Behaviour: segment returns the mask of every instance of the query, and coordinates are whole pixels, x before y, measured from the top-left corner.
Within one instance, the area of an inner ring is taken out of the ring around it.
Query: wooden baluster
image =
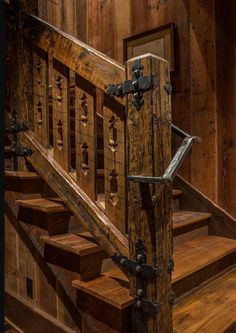
[[[77,75],[75,77],[75,108],[76,150],[76,173],[78,182],[80,186],[92,200],[96,200],[96,138],[95,103],[95,96],[94,87],[87,81]]]
[[[143,280],[130,276],[130,289],[133,296],[138,296],[137,302],[138,310],[134,308],[134,323],[133,332],[158,332],[169,333],[173,332],[172,323],[172,308],[171,275],[172,241],[171,196],[171,184],[155,184],[135,183],[130,180],[128,197],[129,205],[128,213],[129,235],[129,248],[130,258],[140,262],[146,257],[146,263],[155,267],[159,267],[160,271],[155,278],[149,278]],[[169,67],[167,62],[162,59],[152,55],[148,55],[131,59],[126,63],[127,78],[131,79],[135,76],[132,68],[135,62],[136,68],[142,65],[141,72],[145,76],[153,75],[157,82],[154,87],[143,93],[144,103],[138,111],[133,104],[133,94],[128,94],[127,109],[127,121],[128,135],[127,139],[128,175],[161,176],[171,160],[171,118],[170,95],[166,88],[169,81]],[[144,313],[143,300],[159,303],[157,313]],[[143,256],[137,256],[136,245],[144,241]]]
[[[44,52],[38,49],[34,48],[33,55],[33,79],[34,101],[34,131],[37,137],[42,144],[46,147],[48,147],[49,139],[49,129],[48,106],[48,75],[47,56]]]
[[[114,224],[121,232],[126,233],[126,207],[125,174],[125,148],[124,125],[124,107],[117,102],[106,95],[105,94],[103,112],[104,122],[103,126],[104,132],[104,165],[105,187],[105,212]]]
[[[70,130],[69,115],[69,72],[68,68],[58,62],[54,58],[53,63],[53,126],[53,137],[54,157],[66,171],[70,171],[70,145],[69,134]]]

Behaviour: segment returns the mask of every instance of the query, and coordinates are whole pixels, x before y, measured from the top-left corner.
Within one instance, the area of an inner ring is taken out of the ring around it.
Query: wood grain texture
[[[96,157],[97,145],[96,135],[97,131],[96,120],[95,97],[96,98],[93,85],[76,74],[75,81],[75,128],[76,162],[76,173],[79,186],[81,187],[92,200],[96,200],[96,189],[97,167],[96,169],[97,161],[97,155]]]
[[[52,52],[54,58],[92,83],[96,86],[104,91],[106,91],[108,84],[123,82],[125,78],[125,74],[124,67],[103,54],[76,39],[35,17],[24,14],[27,19],[27,25],[24,30],[24,35],[34,44],[48,53]],[[120,99],[121,103],[122,99]]]
[[[109,98],[105,95],[103,111],[103,116],[104,160],[105,195],[105,213],[116,227],[125,235],[127,228],[126,221],[127,199],[125,172],[126,168],[125,159],[125,123],[124,108],[122,107],[116,102]]]
[[[129,205],[128,216],[129,240],[130,257],[136,261],[135,250],[135,243],[140,237],[145,243],[147,254],[147,263],[153,265],[158,265],[162,268],[157,280],[151,279],[146,282],[147,293],[144,297],[149,300],[157,300],[161,302],[162,306],[158,314],[147,314],[145,324],[148,332],[172,332],[172,310],[168,299],[171,287],[171,275],[168,271],[167,267],[172,254],[171,188],[171,185],[157,185],[139,184],[130,182],[128,196]],[[139,59],[144,67],[143,72],[143,76],[152,75],[158,78],[158,84],[155,84],[153,88],[144,93],[144,104],[139,112],[132,104],[132,97],[130,94],[127,99],[127,125],[128,129],[127,140],[128,174],[133,175],[160,176],[170,162],[170,126],[171,122],[170,103],[170,97],[164,89],[165,84],[169,81],[169,70],[168,63],[162,59],[150,54],[141,57],[133,58],[127,62],[127,78],[131,80],[132,74],[132,69],[135,59]],[[134,312],[134,330],[138,331],[138,317],[140,313]],[[135,279],[131,277],[131,292],[134,296]]]
[[[190,45],[191,77],[191,103],[192,107],[191,112],[192,133],[201,137],[202,141],[201,144],[196,146],[192,151],[191,184],[214,201],[216,201],[218,188],[217,185],[217,155],[216,146],[217,142],[216,113],[216,70],[215,25],[215,9],[214,7],[215,1],[204,1],[192,0],[189,2],[190,6]]]
[[[236,296],[235,292],[236,276],[236,271],[234,268],[231,272],[219,278],[195,293],[195,294],[188,297],[174,308],[174,333],[195,333],[199,332],[204,333],[210,332],[219,333],[225,332],[230,326],[232,327],[235,322],[236,308],[235,310]]]
[[[47,58],[46,54],[34,48],[33,55],[33,88],[34,110],[34,127],[32,128],[40,141],[47,148],[49,141],[49,128],[48,124],[49,120],[48,115],[48,75]]]
[[[54,60],[53,63],[53,88],[52,92],[53,102],[53,153],[56,160],[66,171],[70,171],[70,153],[71,155],[70,146],[70,135],[69,137],[70,130],[69,107],[69,70],[65,66],[58,62]]]
[[[5,295],[6,299],[6,308],[5,306],[6,315],[11,321],[26,333],[33,332],[38,333],[42,333],[43,331],[47,331],[53,333],[75,333],[76,331],[70,329],[46,313],[40,310],[35,307],[32,307],[31,303],[21,298],[16,296],[9,291],[7,291]]]
[[[127,239],[111,222],[90,198],[82,190],[63,168],[55,161],[53,157],[48,151],[44,149],[34,136],[32,132],[25,133],[25,143],[31,147],[34,151],[33,155],[29,158],[30,162],[58,195],[87,229],[93,235],[100,245],[104,247],[109,254],[120,253],[127,254]]]
[[[207,210],[211,215],[209,226],[209,234],[216,235],[224,237],[236,239],[236,222],[235,218],[226,212],[226,211],[216,204],[208,197],[199,191],[189,183],[181,177],[177,176],[174,183],[179,189],[183,190],[183,195],[180,202],[180,209],[188,209],[195,210],[200,212],[204,212]]]

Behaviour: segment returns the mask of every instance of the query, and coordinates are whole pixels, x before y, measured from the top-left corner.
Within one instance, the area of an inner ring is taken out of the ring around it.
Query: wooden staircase
[[[6,317],[26,333],[76,333],[135,333],[139,320],[148,332],[172,333],[172,324],[176,333],[223,333],[236,331],[235,319],[236,315],[236,220],[210,201],[179,176],[173,181],[180,163],[197,139],[174,127],[183,142],[171,163],[171,114],[168,64],[164,60],[149,54],[127,62],[126,68],[83,43],[27,13],[20,13],[21,17],[18,51],[24,54],[24,63],[21,69],[20,58],[16,61],[18,71],[11,73],[15,91],[26,98],[20,107],[14,99],[9,104],[29,126],[28,130],[17,134],[12,132],[13,141],[21,139],[29,154],[14,160],[7,140],[5,149],[6,165],[6,183],[5,192],[7,236],[6,277],[9,281],[6,291],[7,299]],[[148,304],[151,308],[145,316],[138,307],[139,275],[138,267],[147,265],[154,272],[159,265],[160,271],[142,284],[141,303]],[[118,92],[122,86],[110,97],[107,89],[110,84],[122,83],[126,79],[132,79],[132,89],[136,89],[134,95],[129,94],[126,101]],[[118,255],[135,262],[135,274],[131,274],[114,263]],[[140,92],[138,80],[144,76],[153,82],[151,86]],[[142,249],[146,248],[139,262],[136,245],[138,240],[145,244]],[[32,256],[33,268],[26,262],[24,267],[24,247],[28,248],[28,256]],[[29,84],[29,73],[32,74],[32,88]],[[18,269],[23,262],[24,269]]]
[[[175,209],[173,215],[174,258],[175,266],[172,276],[172,285],[175,296],[174,315],[174,332],[212,332],[216,333],[229,332],[234,332],[235,326],[235,311],[236,294],[235,290],[236,276],[236,240],[218,236],[210,235],[208,229],[212,214],[207,213]],[[104,250],[98,246],[92,235],[84,231],[82,225],[78,224],[77,228],[81,232],[68,232],[69,221],[71,214],[58,198],[41,198],[29,198],[16,201],[19,211],[18,219],[25,223],[34,225],[39,229],[43,228],[48,235],[38,236],[38,242],[42,241],[44,245],[44,260],[49,263],[77,274],[73,274],[72,286],[76,289],[77,301],[77,307],[103,325],[107,332],[128,332],[130,321],[133,299],[129,294],[129,284],[128,279],[122,272],[108,257]],[[41,178],[35,174],[24,172],[7,172],[6,191],[11,190],[8,185],[18,190],[19,181],[30,180],[30,186],[23,187],[23,192],[30,196],[30,190],[35,197],[35,188]],[[173,190],[172,206],[180,207],[183,192],[179,190]]]

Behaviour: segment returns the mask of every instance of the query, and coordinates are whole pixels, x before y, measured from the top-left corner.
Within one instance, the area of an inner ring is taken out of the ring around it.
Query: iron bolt
[[[142,289],[138,289],[137,294],[140,298],[141,297],[143,296],[143,290]]]
[[[136,301],[136,306],[139,307],[141,307],[141,301],[139,300]]]
[[[124,266],[125,266],[126,262],[126,259],[121,259],[120,262],[121,265]]]
[[[142,267],[140,266],[136,266],[136,270],[137,272],[141,272],[142,271]]]
[[[139,261],[143,261],[143,255],[142,254],[138,254],[137,257],[138,262]]]

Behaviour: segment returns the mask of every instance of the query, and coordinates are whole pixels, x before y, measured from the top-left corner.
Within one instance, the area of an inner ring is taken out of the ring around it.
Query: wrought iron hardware
[[[11,148],[12,153],[16,155],[17,156],[30,156],[34,153],[33,152],[30,147],[24,147],[18,144],[14,145]]]
[[[17,133],[21,131],[26,131],[28,130],[28,126],[22,122],[23,123],[15,123],[6,128],[6,131],[12,133]]]
[[[150,301],[142,298],[141,297],[137,297],[135,300],[135,307],[142,310],[142,311],[146,313],[153,314],[159,312],[160,308],[160,304],[157,302]]]
[[[21,122],[23,123],[18,123],[17,120],[17,115],[18,115],[16,111],[15,110],[12,112],[11,125],[5,129],[7,130],[5,131],[15,134],[21,131],[26,131],[28,130],[28,126],[25,123]]]
[[[167,270],[168,270],[168,273],[171,273],[174,269],[174,261],[172,257],[169,262]]]
[[[164,176],[154,177],[150,176],[134,175],[128,175],[127,178],[128,180],[141,183],[168,183],[172,182],[183,161],[188,153],[192,147],[193,143],[198,143],[202,140],[200,138],[195,136],[191,136],[180,129],[176,126],[172,124],[171,126],[173,132],[184,138],[184,139],[181,145],[177,151],[169,165],[163,175]]]
[[[159,267],[154,267],[150,265],[144,264],[139,261],[136,261],[128,258],[128,257],[116,254],[113,257],[114,262],[119,265],[123,267],[127,272],[133,276],[139,275],[140,277],[145,278],[155,278],[158,274],[160,271]]]
[[[132,67],[133,78],[122,83],[109,85],[107,89],[107,93],[111,96],[115,97],[120,97],[130,93],[133,93],[133,104],[136,108],[139,111],[144,101],[143,100],[143,92],[148,90],[152,87],[158,83],[158,79],[153,77],[155,76],[143,76],[143,66],[140,61],[140,59],[137,59],[134,63]]]

